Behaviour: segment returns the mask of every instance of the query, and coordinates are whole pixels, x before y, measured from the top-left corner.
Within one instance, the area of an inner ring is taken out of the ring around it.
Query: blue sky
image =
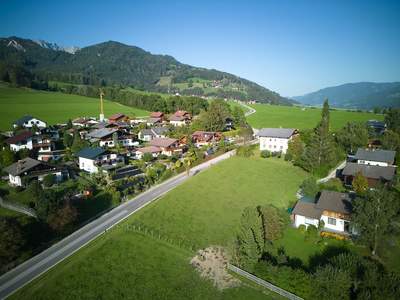
[[[254,81],[285,96],[299,95],[328,86],[361,81],[400,81],[400,1],[302,1],[298,0],[286,1],[206,1],[99,1],[20,1],[2,0],[0,4],[0,36],[17,36],[35,39],[43,39],[63,45],[85,46],[109,40],[114,40],[137,46],[156,54],[170,54],[183,63],[226,71]]]

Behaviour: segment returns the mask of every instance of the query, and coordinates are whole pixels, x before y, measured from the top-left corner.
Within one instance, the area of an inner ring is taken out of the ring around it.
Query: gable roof
[[[33,117],[29,115],[26,115],[22,117],[14,122],[14,124],[21,126],[25,124],[24,123],[28,122],[29,120],[33,119]]]
[[[12,175],[13,176],[17,176],[24,173],[41,164],[43,163],[39,161],[28,157],[14,163],[8,167],[4,168],[4,171]]]
[[[178,117],[182,117],[187,116],[190,114],[186,111],[180,110],[177,111],[173,114]]]
[[[8,144],[15,144],[19,142],[24,141],[32,137],[33,135],[33,133],[29,131],[24,131],[20,133],[19,134],[9,138],[4,141]]]
[[[150,115],[151,118],[159,118],[163,117],[164,113],[162,112],[156,111],[158,112],[151,112]]]
[[[106,137],[113,134],[114,133],[118,131],[118,129],[112,128],[101,128],[92,131],[88,133],[88,136],[92,138],[99,139]]]
[[[137,151],[143,153],[158,153],[163,151],[158,147],[154,146],[150,146],[146,147],[138,148]]]
[[[343,175],[348,176],[356,176],[356,174],[360,172],[364,177],[374,179],[384,179],[388,181],[391,181],[394,177],[396,171],[396,167],[392,166],[380,166],[361,164],[354,163],[348,162],[342,172]]]
[[[126,117],[125,114],[119,113],[117,113],[112,115],[107,119],[110,120],[118,120],[118,119]]]
[[[161,118],[157,118],[152,117],[148,118],[146,122],[149,123],[156,123],[161,122]]]
[[[90,146],[79,151],[76,155],[78,157],[80,157],[88,159],[94,159],[100,155],[101,155],[106,152],[106,150],[100,147],[92,148]]]
[[[187,117],[183,116],[181,116],[171,115],[169,118],[170,121],[184,121],[188,119]]]
[[[395,151],[385,150],[370,150],[359,148],[355,156],[355,159],[359,160],[363,160],[381,162],[385,162],[389,164],[393,164],[396,153]]]
[[[150,143],[151,146],[161,147],[165,148],[169,147],[178,141],[177,139],[167,138],[156,138],[150,141]]]
[[[164,134],[169,131],[169,128],[165,127],[155,127],[151,129],[155,134],[160,135]]]
[[[320,195],[319,199],[315,205],[315,208],[324,211],[324,210],[336,212],[336,213],[349,214],[352,212],[352,202],[351,204],[352,199],[348,193],[344,193],[333,191],[323,190]]]
[[[295,132],[296,134],[296,129],[290,128],[263,128],[261,129],[260,129],[257,135],[260,137],[264,137],[283,138],[290,138]]]
[[[316,219],[320,219],[322,211],[320,209],[316,208],[315,203],[312,202],[298,201],[295,206],[292,212],[292,214],[304,216],[310,218]]]

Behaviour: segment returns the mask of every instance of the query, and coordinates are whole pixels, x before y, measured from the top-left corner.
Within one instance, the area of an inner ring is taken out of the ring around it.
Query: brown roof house
[[[112,115],[108,118],[108,122],[110,123],[121,122],[127,122],[129,121],[129,117],[124,114],[120,113],[117,113]]]
[[[33,148],[33,133],[30,131],[24,131],[16,135],[5,140],[5,142],[9,145],[11,150],[17,152],[21,150],[22,149],[27,149],[32,150]]]
[[[170,138],[153,138],[149,143],[150,147],[151,146],[157,147],[161,149],[161,153],[168,156],[171,156],[175,154],[181,154],[183,150],[181,146],[180,145],[179,140]]]
[[[191,116],[188,112],[179,110],[169,117],[170,124],[174,126],[183,126],[189,124],[190,120],[191,120]]]
[[[349,194],[340,192],[323,190],[318,198],[316,202],[310,201],[299,200],[296,204],[292,212],[292,217],[295,227],[313,225],[317,227],[323,222],[323,226],[322,231],[324,231],[342,234],[356,234],[356,232],[350,225],[350,218],[352,211],[352,201],[353,197]]]
[[[343,178],[344,184],[348,185],[352,185],[352,183],[357,174],[360,174],[366,178],[368,182],[368,187],[374,187],[380,183],[386,183],[392,181],[396,173],[397,167],[389,165],[389,166],[372,165],[347,162],[345,167],[342,172],[342,176]]]
[[[209,145],[213,143],[218,142],[220,141],[222,137],[221,133],[217,132],[197,131],[195,131],[192,135],[192,141],[197,147],[201,147],[205,145]]]

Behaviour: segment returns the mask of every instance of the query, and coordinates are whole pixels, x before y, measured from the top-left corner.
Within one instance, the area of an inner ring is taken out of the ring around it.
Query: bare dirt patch
[[[228,259],[227,255],[223,248],[218,246],[214,246],[199,250],[196,255],[190,262],[200,273],[202,277],[212,280],[214,284],[218,289],[222,290],[228,288],[235,287],[239,285],[240,281],[228,273],[227,269]]]

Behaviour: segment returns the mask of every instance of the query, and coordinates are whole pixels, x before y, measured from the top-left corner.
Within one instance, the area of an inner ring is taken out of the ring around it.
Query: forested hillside
[[[154,55],[140,48],[123,44],[118,42],[110,41],[70,51],[66,51],[54,44],[13,37],[0,39],[0,80],[8,81],[20,85],[36,88],[42,88],[46,86],[47,82],[54,81],[81,85],[130,87],[141,90],[174,94],[178,93],[182,95],[214,97],[219,98],[231,98],[243,100],[256,100],[260,102],[285,105],[290,105],[294,102],[255,83],[228,73],[190,66],[179,62],[171,56],[165,55]]]

